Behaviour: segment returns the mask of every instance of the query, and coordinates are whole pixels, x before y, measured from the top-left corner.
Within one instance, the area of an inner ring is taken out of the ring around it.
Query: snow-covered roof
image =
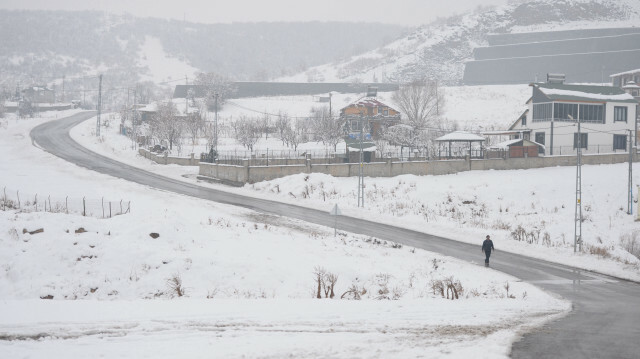
[[[451,133],[449,133],[434,140],[437,141],[454,141],[452,142],[459,141],[485,141],[484,137],[472,133],[461,131],[456,131]]]
[[[514,140],[509,140],[490,146],[491,149],[508,149],[509,146],[515,143],[522,141],[522,139],[512,139]]]
[[[630,81],[622,87],[624,90],[633,89],[640,89],[640,85],[639,87],[634,81]]]
[[[391,108],[391,107],[379,101],[375,98],[371,97],[364,97],[359,99],[345,107],[346,108],[353,106],[360,107],[387,107]]]
[[[619,87],[605,86],[581,85],[574,85],[550,83],[531,84],[538,89],[547,97],[553,101],[588,101],[611,102],[638,103],[634,98]]]
[[[185,114],[185,98],[175,98],[170,100],[160,101],[162,103],[166,103],[171,102],[175,105],[176,111],[176,115],[181,116]],[[138,111],[143,112],[158,112],[158,102],[152,102],[152,103],[138,109]],[[190,114],[195,113],[199,113],[199,109],[189,104],[187,107],[187,113]]]
[[[640,69],[634,69],[636,70],[631,70],[614,74],[610,75],[610,77],[615,77],[623,75],[638,73],[640,72]]]
[[[375,145],[371,145],[370,143],[363,143],[362,147],[362,151],[365,152],[375,152],[377,149]],[[347,145],[349,152],[359,152],[361,147],[357,144],[350,144],[352,145]]]
[[[485,131],[481,132],[482,135],[489,136],[493,136],[518,135],[518,134],[531,132],[531,130],[529,129],[523,129],[521,130],[513,130],[493,131]]]
[[[544,149],[544,145],[538,143],[533,141],[521,139],[511,139],[513,140],[509,140],[490,146],[490,149],[501,149],[506,150],[510,146],[517,143],[521,142],[525,142],[528,144],[532,144],[543,147]]]

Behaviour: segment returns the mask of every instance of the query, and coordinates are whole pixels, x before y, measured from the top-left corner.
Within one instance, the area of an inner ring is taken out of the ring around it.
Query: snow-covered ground
[[[404,226],[466,242],[479,243],[487,233],[492,234],[501,249],[633,280],[640,280],[640,261],[625,250],[623,241],[634,240],[640,244],[640,222],[634,222],[636,216],[627,214],[628,164],[583,166],[583,238],[585,243],[583,253],[573,254],[575,206],[575,167],[563,167],[507,171],[475,171],[443,176],[401,176],[393,178],[369,178],[365,180],[366,187],[365,210],[357,208],[357,178],[334,178],[323,174],[297,175],[246,186],[241,189],[225,189],[260,197],[330,210],[334,204],[339,204],[345,214]],[[493,115],[500,106],[493,104],[517,101],[528,86],[470,86],[458,88],[447,88],[446,116],[465,118],[465,106],[459,106],[461,100],[478,97],[478,111],[468,116],[477,116],[477,124],[484,124],[486,128],[495,128],[511,117]],[[130,141],[113,131],[108,132],[104,140],[97,141],[92,134],[94,124],[90,121],[72,130],[73,136],[86,147],[143,168],[187,181],[195,181],[196,167],[163,166],[152,163],[138,156],[130,149]],[[266,104],[284,107],[286,99],[259,99]],[[633,183],[638,183],[640,176],[635,163]],[[261,107],[248,99],[245,108]],[[633,200],[638,200],[635,187]]]
[[[511,342],[527,329],[566,312],[571,306],[518,279],[448,257],[348,233],[334,237],[332,229],[160,191],[92,172],[65,162],[31,145],[29,129],[54,117],[25,120],[3,119],[0,124],[0,185],[25,196],[30,194],[131,200],[132,212],[105,220],[71,214],[0,210],[0,265],[0,351],[3,357],[279,357],[467,357],[471,355],[488,358],[507,357]],[[73,132],[93,149],[117,158],[126,153],[128,163],[144,162],[131,154],[130,142],[106,127],[100,140],[90,136],[92,127],[85,124]],[[320,270],[337,275],[334,299],[313,299],[317,290],[316,273]],[[447,300],[432,290],[435,283],[450,280],[461,290],[459,300]],[[190,180],[181,176],[182,167],[145,164],[159,173],[169,168],[170,176]],[[346,300],[357,292],[362,300]],[[43,233],[24,233],[42,228]],[[251,194],[251,187],[239,190]],[[505,283],[510,285],[508,298]]]

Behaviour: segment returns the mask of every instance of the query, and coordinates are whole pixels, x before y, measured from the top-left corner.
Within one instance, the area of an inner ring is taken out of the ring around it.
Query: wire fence
[[[97,199],[77,198],[65,196],[64,198],[49,195],[22,193],[18,190],[15,190],[4,187],[0,195],[0,209],[4,211],[9,210],[17,210],[26,212],[37,211],[56,213],[70,213],[97,218],[110,218],[114,216],[125,214],[130,212],[131,208],[131,202],[122,200],[118,201],[105,200],[104,198]]]

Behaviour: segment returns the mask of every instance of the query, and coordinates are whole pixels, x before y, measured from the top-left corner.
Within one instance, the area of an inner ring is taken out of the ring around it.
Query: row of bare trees
[[[312,107],[308,117],[291,117],[285,111],[275,115],[265,113],[254,117],[243,115],[234,119],[226,119],[227,134],[251,152],[261,138],[268,139],[270,135],[279,138],[285,146],[297,151],[299,144],[311,141],[317,141],[336,151],[345,134],[345,124],[342,118],[331,114],[328,107]],[[390,145],[422,150],[433,146],[433,139],[441,134],[443,123],[440,113],[444,105],[443,94],[434,81],[417,81],[402,86],[392,97],[393,102],[403,115],[402,122],[393,126],[380,128],[374,139],[379,153],[384,154]],[[151,136],[161,140],[166,140],[170,149],[175,145],[181,146],[181,138],[188,137],[194,145],[199,138],[206,137],[211,145],[216,137],[212,124],[207,121],[206,116],[212,100],[217,101],[219,107],[224,100],[220,93],[230,94],[220,79],[218,84],[210,86],[204,99],[196,99],[194,94],[188,95],[186,108],[192,107],[199,110],[179,116],[176,106],[173,102],[159,103],[156,114],[149,124],[148,131]],[[202,73],[198,81],[205,82],[209,78]]]

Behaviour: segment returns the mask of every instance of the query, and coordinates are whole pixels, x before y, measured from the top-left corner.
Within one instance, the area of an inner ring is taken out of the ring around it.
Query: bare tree
[[[174,144],[179,144],[184,128],[183,123],[177,115],[177,110],[174,104],[170,101],[165,103],[159,103],[157,112],[150,124],[151,132],[161,140],[168,140],[170,150],[172,150]]]
[[[439,90],[436,82],[428,81],[415,81],[405,85],[402,85],[398,91],[393,94],[392,99],[395,103],[400,111],[405,115],[405,123],[416,130],[421,129],[425,129],[433,125],[439,117],[439,112],[442,108],[444,101],[443,92]]]
[[[229,97],[235,90],[231,82],[227,77],[211,72],[207,73],[198,73],[194,82],[197,85],[205,87],[206,97],[207,108],[212,111],[219,110],[224,104]],[[217,108],[215,107],[217,102]]]
[[[257,142],[261,134],[259,128],[256,123],[257,122],[255,119],[251,119],[245,116],[241,116],[238,120],[235,121],[235,139],[241,144],[246,147],[249,151],[253,151],[253,147]]]
[[[285,141],[287,144],[287,146],[293,147],[295,152],[300,143],[308,142],[308,135],[307,131],[308,129],[307,122],[302,119],[298,119],[295,124],[295,126],[291,126],[286,129],[284,135]]]
[[[410,127],[409,132],[406,128],[398,127],[393,133],[393,142],[398,145],[412,149],[424,149],[429,147],[435,135],[433,128],[441,125],[439,114],[443,107],[444,103],[443,91],[439,90],[436,82],[423,80],[421,81],[415,81],[402,86],[392,97],[399,110],[405,115],[403,119],[403,125]]]
[[[268,135],[270,130],[270,116],[266,113],[259,119],[258,126],[261,131],[265,135],[265,139],[268,139]]]
[[[186,117],[184,122],[185,128],[189,134],[191,139],[192,145],[194,145],[197,143],[197,139],[200,133],[204,127],[204,121],[202,117],[201,117],[199,113],[189,113]]]
[[[321,141],[325,145],[333,147],[335,152],[337,149],[337,144],[344,138],[344,121],[340,118],[331,116],[327,106],[317,108],[312,108],[311,125],[315,140]]]
[[[276,121],[275,126],[276,129],[278,133],[280,139],[282,140],[283,144],[286,144],[286,136],[285,135],[288,129],[290,129],[291,125],[291,121],[287,113],[284,113],[280,112]]]

